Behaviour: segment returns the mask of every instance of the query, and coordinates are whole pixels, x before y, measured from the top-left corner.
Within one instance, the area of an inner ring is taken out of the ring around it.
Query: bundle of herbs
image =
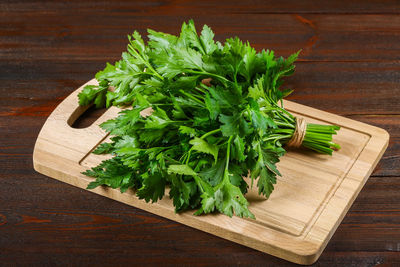
[[[148,40],[147,45],[136,30],[129,38],[128,50],[122,54],[122,59],[113,65],[107,64],[106,68],[96,74],[98,86],[86,86],[79,95],[80,106],[94,104],[99,107],[121,106],[125,108],[116,118],[105,122],[100,126],[112,136],[110,143],[103,143],[94,150],[95,154],[113,154],[112,158],[83,173],[96,179],[88,185],[89,189],[104,185],[122,190],[134,189],[138,197],[147,201],[156,202],[164,196],[166,187],[170,187],[169,195],[177,212],[189,209],[197,209],[196,215],[218,211],[229,216],[254,217],[248,208],[249,203],[244,196],[249,186],[244,179],[250,171],[251,186],[256,183],[259,194],[268,197],[273,190],[279,172],[276,166],[280,156],[285,154],[285,145],[292,142],[320,153],[330,154],[340,146],[331,140],[339,127],[327,125],[307,124],[296,118],[283,108],[282,99],[293,91],[280,89],[284,77],[293,74],[298,52],[285,59],[275,56],[273,51],[265,50],[258,52],[247,43],[243,43],[238,37],[228,39],[222,44],[213,40],[214,34],[206,24],[198,36],[193,21],[183,24],[179,36],[148,30]]]

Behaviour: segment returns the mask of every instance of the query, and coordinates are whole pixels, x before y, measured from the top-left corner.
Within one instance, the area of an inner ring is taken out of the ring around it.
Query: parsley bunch
[[[114,119],[105,122],[100,126],[112,135],[111,142],[100,144],[93,153],[100,154],[106,153],[113,154],[112,158],[83,173],[97,179],[88,185],[89,189],[102,185],[118,188],[123,192],[130,188],[135,189],[138,198],[154,202],[164,197],[166,186],[170,187],[169,195],[177,212],[189,209],[197,209],[196,215],[218,211],[227,215],[255,218],[248,208],[249,203],[244,196],[249,186],[243,178],[250,172],[251,186],[255,180],[259,194],[269,197],[279,174],[276,164],[285,152],[284,146],[293,136],[296,126],[296,118],[282,107],[282,99],[293,91],[279,89],[283,82],[282,78],[295,72],[293,63],[297,58],[298,52],[285,59],[275,57],[273,51],[265,50],[258,52],[247,43],[243,43],[238,37],[228,39],[222,44],[213,40],[214,34],[206,24],[198,36],[193,21],[183,24],[179,36],[148,30],[149,42],[145,43],[139,33],[135,31],[129,38],[128,50],[122,54],[122,59],[113,65],[108,64],[104,70],[97,73],[98,86],[86,86],[79,95],[79,105],[94,104],[98,107],[117,105],[126,108]],[[336,126],[309,124],[302,145],[318,152],[329,154],[340,146],[332,142],[332,135],[340,128]],[[151,114],[146,116],[143,112],[150,110]]]

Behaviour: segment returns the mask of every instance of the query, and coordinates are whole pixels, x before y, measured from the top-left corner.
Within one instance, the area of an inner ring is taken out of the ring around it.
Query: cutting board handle
[[[61,113],[63,115],[65,116],[64,121],[66,121],[69,126],[76,129],[73,125],[76,120],[87,110],[92,106],[90,105],[84,106],[80,106],[78,100],[78,95],[86,85],[97,85],[97,83],[96,79],[93,79],[83,85],[66,98],[66,99],[58,106],[62,108]],[[95,125],[93,122],[91,125],[87,127],[81,128],[80,129],[91,127]]]
[[[54,145],[73,148],[74,152],[77,157],[83,157],[100,143],[107,135],[98,125],[107,120],[116,117],[120,109],[113,107],[110,108],[93,123],[89,126],[85,128],[75,128],[71,127],[77,118],[78,119],[90,106],[80,106],[78,102],[78,95],[86,85],[96,85],[97,83],[96,79],[92,79],[69,95],[66,99],[61,102],[51,114],[44,125],[38,137],[38,142],[42,139],[50,140]]]

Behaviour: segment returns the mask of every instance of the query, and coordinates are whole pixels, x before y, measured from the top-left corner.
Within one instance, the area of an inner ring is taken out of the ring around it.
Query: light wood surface
[[[278,180],[275,190],[268,200],[258,196],[254,187],[247,195],[251,210],[258,219],[254,220],[216,214],[204,216],[194,216],[192,211],[179,214],[174,213],[172,202],[167,196],[157,203],[149,204],[137,198],[131,190],[123,194],[117,190],[101,187],[90,191],[210,233],[296,263],[310,264],[316,261],[376,165],[388,145],[389,135],[385,130],[359,122],[288,101],[284,101],[285,108],[294,114],[305,118],[307,122],[313,122],[340,125],[342,128],[334,139],[343,148],[331,156],[318,154],[304,150],[290,150],[281,160],[278,167],[282,175]],[[116,116],[120,109],[113,107],[109,109],[89,127],[82,129],[75,129],[70,126],[86,109],[78,106],[77,95],[82,88],[79,88],[64,100],[51,114],[44,125],[36,141],[33,157],[34,167],[40,173],[84,189],[92,179],[81,174],[83,170],[98,164],[104,157],[89,153],[107,138],[107,134],[98,127],[100,123]],[[93,84],[95,80],[87,82]]]

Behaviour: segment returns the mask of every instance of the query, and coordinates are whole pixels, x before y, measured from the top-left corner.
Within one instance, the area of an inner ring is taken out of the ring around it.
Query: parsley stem
[[[278,117],[279,117],[283,120],[289,124],[292,124],[290,125],[294,126],[293,123],[295,122],[292,117],[285,116],[286,114],[279,111],[283,110],[282,109],[274,111],[274,114],[278,115]]]
[[[135,55],[150,69],[153,73],[153,74],[162,80],[165,79],[156,71],[155,70],[148,61],[144,60],[142,56],[136,51],[130,43],[128,46]]]
[[[234,76],[233,74],[234,80],[235,85],[238,85],[237,78],[237,74],[238,70],[236,69]]]
[[[209,88],[207,85],[206,85],[202,83],[200,83],[200,85],[202,88],[207,90],[208,92]]]
[[[193,147],[188,151],[187,157],[185,163],[187,165],[188,165],[190,158]]]
[[[278,104],[274,103],[273,104],[274,106],[281,111],[287,115],[289,119],[290,118],[292,121],[293,119],[293,123],[295,121],[294,118],[295,117],[286,110],[282,107],[281,108]]]
[[[198,74],[207,76],[211,76],[217,78],[218,78],[226,82],[232,82],[230,81],[224,77],[216,74],[211,73],[204,71],[187,70],[186,71],[187,73]]]
[[[216,129],[212,131],[208,132],[200,137],[200,139],[204,139],[209,136],[213,134],[221,131],[221,129],[219,128],[217,129]],[[192,150],[193,150],[193,146],[192,149],[191,147],[187,154],[187,159],[186,157],[185,162],[186,166],[189,162]]]
[[[219,128],[217,129],[216,129],[212,131],[208,132],[200,137],[200,139],[204,139],[209,136],[213,134],[221,131],[221,129]]]
[[[229,162],[230,154],[230,150],[231,142],[233,138],[233,136],[230,136],[228,140],[227,148],[226,157],[226,161],[225,172],[228,172]],[[228,177],[227,175],[226,177]]]
[[[194,96],[193,94],[189,94],[182,90],[179,90],[180,92],[181,93],[194,101],[203,106],[204,106],[204,103],[200,100],[195,97]]]
[[[200,88],[198,87],[194,87],[196,90],[204,94],[206,94],[206,92]]]
[[[275,120],[275,124],[276,124],[280,126],[286,126],[286,127],[294,129],[296,127],[292,124],[287,123],[276,121]]]

